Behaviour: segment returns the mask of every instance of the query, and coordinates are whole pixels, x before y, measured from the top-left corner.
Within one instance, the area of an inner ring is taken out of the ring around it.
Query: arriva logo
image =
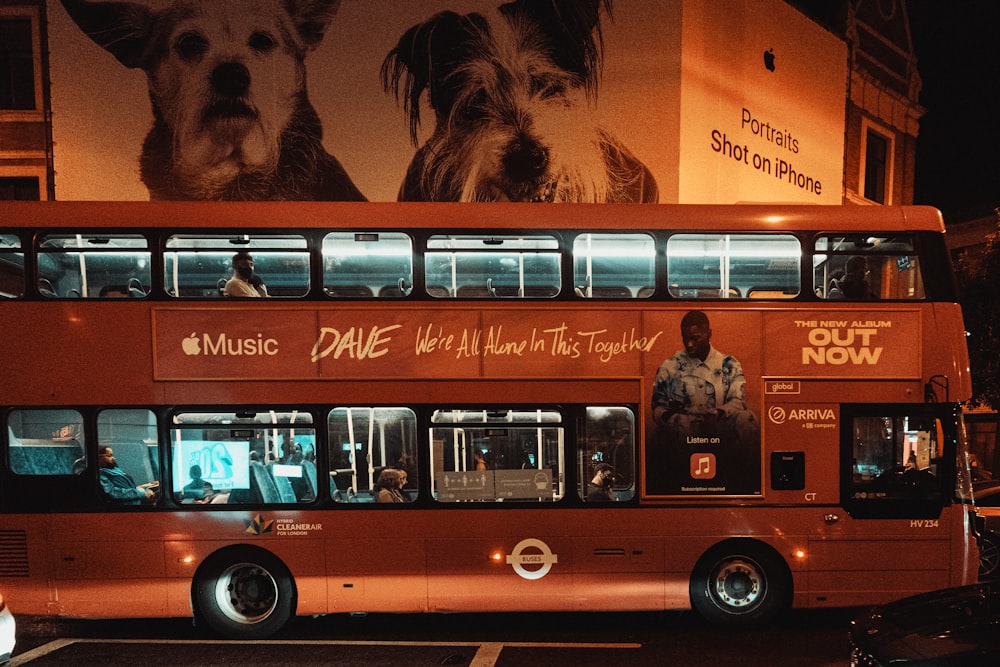
[[[787,410],[779,406],[773,406],[768,409],[768,417],[771,422],[775,424],[797,421],[801,422],[806,421],[832,421],[836,419],[836,415],[833,409],[818,409],[796,408]]]
[[[193,332],[181,341],[182,349],[185,354],[191,356],[201,355],[212,356],[273,356],[278,354],[278,341],[273,338],[264,338],[263,333],[257,333],[256,337],[234,338],[222,333],[214,338],[208,333],[198,334]]]

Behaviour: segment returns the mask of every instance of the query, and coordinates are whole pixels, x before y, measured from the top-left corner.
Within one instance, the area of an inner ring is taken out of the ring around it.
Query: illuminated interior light
[[[793,551],[793,556],[797,559],[802,559],[806,557],[806,553],[805,550],[801,549],[795,549],[797,550]]]
[[[503,552],[498,550],[499,551],[494,551],[489,555],[489,559],[494,562],[503,562],[504,558]]]
[[[178,562],[185,564],[189,564],[193,562],[195,560],[193,556],[187,555],[189,556],[184,556],[178,559]]]

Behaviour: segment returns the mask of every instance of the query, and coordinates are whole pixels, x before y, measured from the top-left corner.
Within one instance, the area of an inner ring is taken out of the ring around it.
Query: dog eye
[[[547,77],[532,77],[530,84],[531,93],[544,99],[548,99],[565,93],[565,87],[563,82],[555,78]]]
[[[268,34],[263,32],[255,32],[249,37],[248,46],[255,51],[265,53],[276,47],[277,43],[275,39]]]
[[[208,43],[206,39],[195,33],[184,33],[177,38],[174,45],[175,50],[181,59],[188,61],[196,60],[207,52],[208,48]]]
[[[485,119],[489,113],[488,107],[489,103],[489,98],[485,90],[480,89],[473,95],[465,101],[460,110],[464,118],[471,121],[476,121]]]

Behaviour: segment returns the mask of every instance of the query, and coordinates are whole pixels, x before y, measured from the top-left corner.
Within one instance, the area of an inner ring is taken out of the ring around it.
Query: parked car
[[[908,667],[975,667],[1000,664],[1000,632],[996,629],[1000,623],[1000,582],[984,582],[978,584],[941,590],[909,597],[870,609],[853,619],[850,626],[851,667],[876,667],[902,664]]]
[[[981,581],[996,578],[1000,572],[1000,482],[993,481],[987,484],[978,483],[974,487],[974,497],[976,509],[976,527],[979,534],[979,546],[980,560],[979,577]]]
[[[13,616],[5,604],[3,598],[2,594],[0,594],[0,665],[5,664],[10,660],[15,643],[15,621]]]

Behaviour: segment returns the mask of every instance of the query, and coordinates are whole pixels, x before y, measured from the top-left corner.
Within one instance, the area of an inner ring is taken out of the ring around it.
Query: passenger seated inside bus
[[[854,255],[847,262],[845,266],[845,275],[839,282],[839,287],[845,297],[854,300],[863,300],[877,298],[872,293],[870,284],[868,280],[870,273],[867,260],[864,256]]]
[[[99,479],[102,493],[108,501],[117,504],[123,504],[136,505],[155,502],[159,485],[157,481],[140,484],[136,483],[133,477],[119,467],[111,446],[102,446],[98,448],[99,472]]]
[[[100,290],[98,295],[102,298],[131,298],[132,295],[126,286],[118,285],[105,285]]]
[[[376,503],[403,503],[410,501],[404,494],[402,490],[406,483],[407,477],[405,471],[392,468],[385,468],[381,472],[376,483]]]
[[[233,255],[232,260],[233,275],[226,282],[222,294],[227,297],[255,298],[268,297],[266,285],[260,277],[254,274],[254,259],[249,253],[241,251]]]
[[[840,281],[843,279],[844,271],[838,269],[832,273],[829,281],[826,298],[831,299],[844,299],[845,297],[840,285]]]

